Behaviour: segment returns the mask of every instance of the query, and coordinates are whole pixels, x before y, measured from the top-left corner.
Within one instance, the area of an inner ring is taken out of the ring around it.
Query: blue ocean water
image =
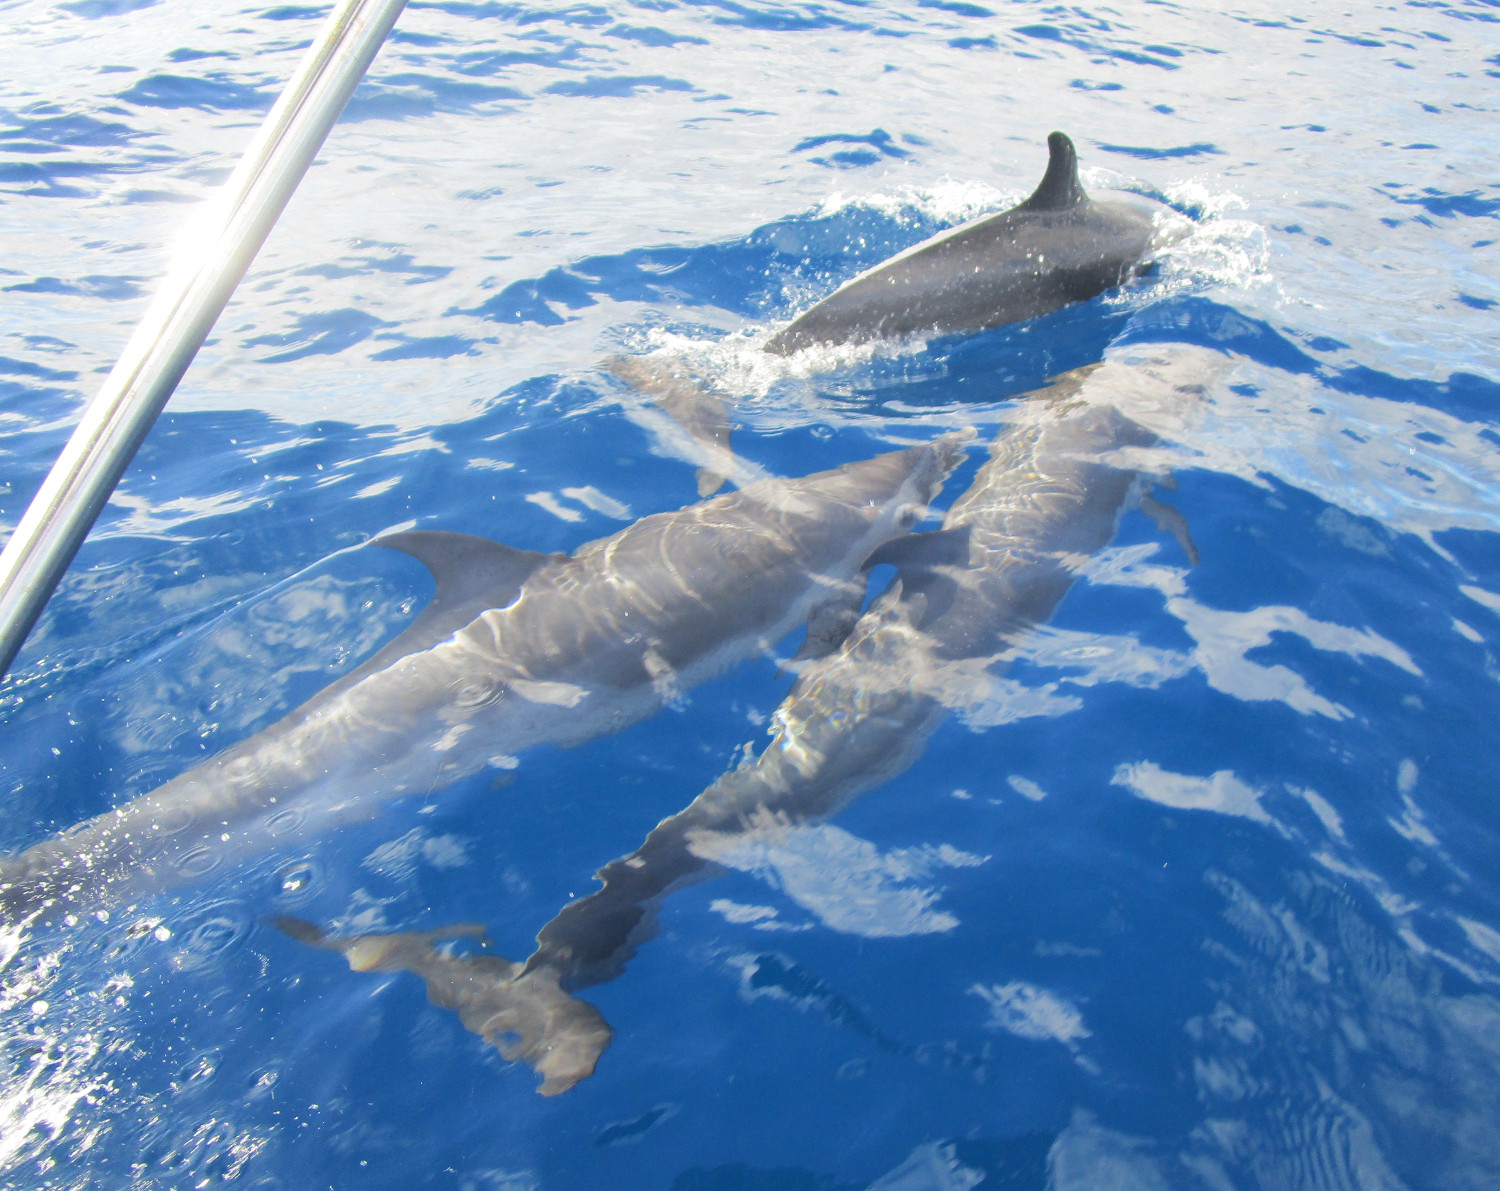
[[[426,999],[415,977],[355,972],[270,925],[290,913],[347,933],[484,923],[501,955],[524,957],[543,922],[594,887],[590,876],[760,743],[790,680],[766,657],[704,684],[652,719],[572,750],[529,751],[501,785],[489,774],[112,917],[5,939],[0,970],[0,1163],[6,1187],[654,1188],[664,1191],[946,1191],[973,1188],[1490,1188],[1500,1183],[1500,820],[1492,795],[1500,696],[1500,436],[1492,134],[1500,9],[1490,0],[1325,8],[914,2],[518,4],[449,0],[412,5],[104,515],[0,693],[0,851],[11,852],[140,793],[275,719],[409,621],[432,587],[414,563],[360,544],[411,524],[560,552],[696,498],[693,464],[673,456],[599,361],[617,352],[677,354],[735,394],[736,450],[770,472],[802,475],[969,424],[988,436],[1046,378],[1149,342],[1214,347],[1231,357],[1200,411],[1161,411],[1159,450],[1201,561],[1136,510],[999,683],[984,715],[952,718],[908,771],[758,861],[666,900],[660,930],[620,979],[587,991],[617,1033],[594,1076],[556,1099]],[[11,0],[0,28],[0,523],[12,527],[187,234],[190,212],[225,176],[325,10],[142,0]],[[1030,191],[1054,127],[1078,141],[1086,184],[1158,197],[1192,221],[1192,233],[1130,289],[1017,327],[914,347],[768,362],[754,340],[869,264]],[[941,502],[969,483],[977,450]]]

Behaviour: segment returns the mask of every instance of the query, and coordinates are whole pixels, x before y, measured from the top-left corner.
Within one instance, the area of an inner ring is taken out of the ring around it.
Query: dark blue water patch
[[[967,404],[992,405],[1042,387],[1062,372],[1097,362],[1128,324],[1128,312],[1099,302],[1077,303],[1033,320],[971,334],[933,339],[920,351],[874,358],[849,374],[829,378],[821,388],[836,384],[842,407],[863,416],[883,416],[898,420],[918,416],[912,412],[926,408],[951,410]]]
[[[796,216],[761,227],[743,238],[698,247],[665,247],[641,249],[614,256],[589,257],[534,279],[514,281],[476,306],[456,311],[502,322],[558,325],[567,320],[568,312],[594,305],[601,297],[624,302],[660,303],[672,306],[712,306],[752,318],[785,312],[785,289],[802,281],[827,293],[843,281],[938,231],[943,225],[918,210],[895,215],[853,205],[827,217]]]
[[[1189,145],[1166,148],[1115,145],[1100,142],[1097,147],[1103,151],[1129,156],[1134,158],[1155,160],[1212,155],[1222,155],[1224,151],[1210,143],[1202,142]]]
[[[121,16],[155,6],[160,0],[71,0],[57,6],[62,9],[88,20],[95,20],[106,17]]]
[[[1462,0],[1461,5],[1438,3],[1412,5],[1416,7],[1430,7],[1439,9],[1442,15],[1463,20],[1473,20],[1490,23],[1500,22],[1500,16],[1488,10],[1495,7],[1493,0]]]
[[[67,280],[51,277],[42,277],[30,282],[4,287],[6,292],[23,292],[90,297],[109,301],[130,300],[141,296],[144,278],[121,276],[91,275],[71,280]]]
[[[126,203],[157,203],[192,204],[200,202],[198,198],[177,192],[154,189],[132,189],[123,193],[121,200]]]
[[[399,45],[408,45],[420,48],[435,48],[439,46],[455,44],[455,39],[446,35],[422,33],[393,29],[387,40],[391,43]]]
[[[9,416],[6,433],[0,437],[0,459],[5,461],[4,480],[6,488],[0,491],[0,521],[14,525],[40,486],[46,470],[59,455],[67,433],[55,428],[42,429],[76,412],[81,393],[76,389],[0,380],[0,406]]]
[[[370,359],[376,361],[411,359],[446,359],[461,355],[476,356],[480,354],[479,345],[481,341],[455,335],[423,337],[410,337],[400,334],[382,333],[375,336],[376,340],[398,340],[397,345],[371,354]]]
[[[3,142],[30,141],[50,146],[89,147],[121,146],[143,135],[123,123],[101,120],[85,114],[66,112],[54,104],[36,104],[7,119],[15,121],[14,126],[0,130],[0,148],[15,152],[15,146]]]
[[[1399,377],[1362,365],[1353,365],[1322,378],[1328,388],[1360,396],[1372,396],[1394,401],[1424,405],[1464,421],[1495,425],[1500,407],[1500,381],[1466,372],[1454,372],[1444,380],[1432,380],[1416,377]]]
[[[54,160],[45,162],[0,162],[0,187],[15,193],[34,197],[55,198],[85,198],[94,192],[60,181],[69,178],[87,178],[121,172],[133,167],[75,160]]]
[[[598,1147],[626,1144],[637,1141],[645,1134],[675,1114],[677,1106],[670,1104],[663,1104],[654,1107],[638,1118],[631,1121],[614,1123],[599,1130],[593,1144]]]
[[[547,93],[575,97],[601,98],[606,97],[621,98],[630,97],[643,92],[661,91],[694,92],[699,90],[687,81],[663,76],[639,76],[609,75],[605,76],[590,76],[582,80],[568,80],[550,84],[542,90]]]
[[[76,371],[52,369],[36,363],[0,356],[0,375],[20,376],[53,381],[75,381],[79,375]]]
[[[955,15],[980,19],[990,18],[996,15],[994,11],[977,4],[966,3],[961,0],[918,0],[919,7],[939,10],[951,13]]]
[[[869,149],[838,152],[825,157],[811,157],[812,162],[832,168],[844,168],[876,164],[883,158],[901,159],[913,156],[910,151],[900,147],[890,133],[883,129],[877,128],[866,134],[839,133],[819,135],[806,138],[793,148],[793,152],[800,153],[832,144],[867,145]]]
[[[196,61],[216,57],[233,59],[235,55],[228,51],[209,51],[186,48],[180,48],[173,51],[166,56],[166,60],[172,62],[179,62]]]
[[[1308,374],[1319,370],[1323,364],[1267,321],[1250,317],[1230,306],[1208,299],[1188,297],[1159,302],[1135,312],[1117,338],[1117,343],[1184,342],[1198,343],[1227,352],[1237,352],[1276,369],[1295,374]]]
[[[1070,82],[1069,86],[1075,89],[1086,91],[1098,91],[1102,92],[1115,91],[1120,91],[1124,89],[1124,85],[1120,83],[1111,81],[1103,82],[1098,82],[1081,79],[1075,79]]]
[[[429,8],[478,21],[501,20],[522,27],[553,23],[573,27],[596,29],[616,23],[617,18],[602,8],[584,4],[572,4],[549,10],[488,0],[420,0],[411,8]]]
[[[1484,310],[1491,310],[1500,304],[1493,300],[1461,292],[1457,295],[1460,302],[1475,309]]]
[[[674,1178],[666,1191],[858,1191],[863,1184],[848,1183],[799,1167],[758,1168],[747,1163],[737,1162],[709,1168],[701,1167],[688,1168]]]
[[[671,48],[681,44],[698,45],[710,45],[707,39],[689,35],[675,35],[655,26],[634,26],[621,24],[606,30],[606,35],[657,48]]]
[[[881,1049],[895,1053],[908,1054],[913,1048],[891,1037],[874,1022],[868,1011],[829,985],[826,981],[785,953],[764,952],[753,957],[743,970],[742,978],[744,990],[750,997],[769,995],[794,1006],[801,1012],[817,1015],[836,1027],[848,1029],[868,1039]]]
[[[491,102],[523,100],[529,98],[525,93],[512,87],[452,79],[444,76],[407,72],[382,76],[377,80],[361,83],[341,119],[347,123],[371,119],[407,119],[429,115],[436,111],[465,111],[477,105]]]
[[[562,307],[564,311],[581,309],[597,303],[585,282],[569,270],[555,269],[540,278],[512,283],[474,308],[453,310],[449,313],[469,314],[503,323],[532,323],[544,326],[558,326],[567,321],[566,314],[554,309],[554,304]]]
[[[394,250],[388,255],[369,254],[352,257],[359,263],[354,266],[332,263],[311,265],[295,271],[298,276],[314,276],[336,279],[375,272],[384,272],[407,276],[406,284],[412,285],[438,280],[452,272],[451,266],[418,265],[410,253],[399,251],[395,245],[372,245],[367,241],[361,241],[359,246],[386,247]]]
[[[125,91],[118,93],[117,98],[136,105],[172,109],[191,108],[211,111],[267,110],[274,101],[278,91],[273,87],[261,88],[240,82],[219,72],[200,77],[154,74],[138,81]]]
[[[1014,27],[1012,32],[1030,39],[1066,45],[1092,55],[1119,60],[1138,65],[1147,65],[1169,70],[1179,69],[1178,64],[1155,55],[1105,44],[1075,26],[1060,26],[1051,24],[1040,23]]]
[[[962,50],[998,50],[998,43],[993,36],[972,38],[955,38],[949,39],[948,44],[954,48]]]
[[[716,10],[713,20],[716,24],[738,26],[764,30],[790,32],[834,28],[850,31],[869,31],[874,27],[866,22],[855,22],[839,17],[821,5],[802,7],[777,7],[768,3],[755,7],[740,3],[736,0],[702,0],[699,8]]]
[[[327,16],[328,10],[322,7],[306,6],[283,5],[267,9],[257,14],[260,19],[275,21],[292,20],[320,20]]]
[[[1500,218],[1500,198],[1488,198],[1476,190],[1460,194],[1449,194],[1434,188],[1426,188],[1419,194],[1406,195],[1389,193],[1394,184],[1388,184],[1380,190],[1394,202],[1407,206],[1418,206],[1429,214],[1442,218],[1452,218],[1460,216],[1471,218]]]
[[[293,361],[314,355],[335,354],[366,340],[375,330],[393,325],[354,307],[297,316],[293,329],[287,332],[258,336],[242,341],[245,347],[279,347],[285,350],[259,357],[263,362],[280,363]]]
[[[510,51],[467,51],[445,58],[445,65],[459,74],[477,76],[490,76],[502,73],[516,66],[529,65],[558,68],[581,57],[584,48],[576,43],[571,43],[553,50]]]

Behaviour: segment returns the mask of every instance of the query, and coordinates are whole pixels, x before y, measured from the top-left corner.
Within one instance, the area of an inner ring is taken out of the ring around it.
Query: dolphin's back
[[[1127,280],[1152,248],[1153,219],[1145,207],[1121,200],[1092,200],[1078,183],[1075,147],[1064,134],[1052,133],[1048,172],[1032,196],[1018,206],[928,241],[852,280],[771,337],[765,349],[781,356],[818,345],[900,338],[927,333],[952,334],[978,331],[1032,318],[1092,297]]]

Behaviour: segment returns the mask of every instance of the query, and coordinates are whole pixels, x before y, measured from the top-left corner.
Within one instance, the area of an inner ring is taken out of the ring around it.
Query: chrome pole
[[[170,273],[0,555],[0,676],[4,675],[116,484],[212,327],[395,22],[406,0],[342,0],[327,20],[228,181],[203,213],[201,237],[187,258]]]

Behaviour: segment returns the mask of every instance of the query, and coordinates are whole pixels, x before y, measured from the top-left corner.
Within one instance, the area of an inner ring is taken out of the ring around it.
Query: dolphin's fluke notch
[[[432,1004],[455,1011],[464,1027],[498,1050],[505,1059],[527,1063],[543,1078],[538,1091],[545,1097],[560,1094],[591,1075],[614,1033],[592,1004],[564,992],[553,969],[528,970],[487,950],[461,954],[450,945],[466,938],[488,948],[483,926],[465,924],[434,930],[336,938],[300,918],[282,917],[275,923],[282,931],[301,943],[342,954],[352,970],[366,972],[408,972],[423,978]]]

